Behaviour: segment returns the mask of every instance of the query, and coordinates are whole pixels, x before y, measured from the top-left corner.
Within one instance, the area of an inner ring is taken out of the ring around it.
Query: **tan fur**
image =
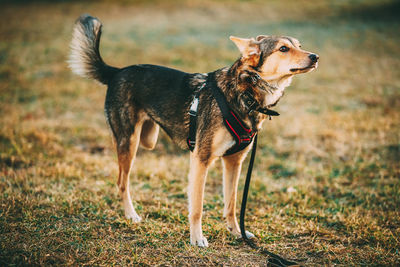
[[[137,128],[133,134],[130,139],[129,149],[127,151],[123,148],[117,148],[118,155],[119,171],[118,185],[120,194],[123,202],[123,206],[125,213],[126,218],[130,219],[134,222],[140,222],[141,219],[136,212],[133,207],[130,195],[129,188],[129,176],[132,163],[136,155],[137,149],[139,144],[140,130],[139,124]]]
[[[245,64],[243,65],[252,66],[256,66],[258,63],[259,59],[260,51],[258,43],[253,39],[238,38],[238,37],[231,36],[230,38],[238,48],[242,55],[242,60]]]
[[[313,69],[308,69],[303,71],[299,71],[294,73],[289,70],[295,68],[301,69],[305,68],[309,65],[309,61],[308,57],[311,53],[307,51],[301,49],[299,43],[296,39],[292,38],[294,45],[288,39],[281,38],[276,46],[275,50],[267,59],[262,66],[260,75],[264,80],[275,83],[279,83],[282,78],[283,77],[310,71]],[[286,46],[290,48],[289,52],[284,53],[280,52],[279,49],[282,46]]]
[[[190,237],[191,244],[196,245],[202,247],[207,247],[208,245],[207,239],[203,235],[202,230],[201,223],[203,208],[204,190],[207,172],[208,168],[212,161],[205,162],[201,160],[197,153],[197,149],[195,149],[194,153],[191,153],[190,158],[190,169],[188,178],[189,178],[188,192],[189,208]]]
[[[146,120],[143,124],[140,136],[140,145],[144,148],[150,150],[154,149],[154,148],[156,144],[159,132],[159,126],[155,122],[150,120]]]
[[[224,155],[225,151],[234,145],[235,143],[234,139],[231,137],[229,133],[225,127],[220,127],[222,128],[217,129],[214,135],[212,146],[211,151],[212,149],[213,155],[214,155],[219,157]]]
[[[257,44],[254,39],[248,39],[231,36],[230,38],[235,44],[238,48],[241,53],[243,58],[249,58],[259,54],[260,52],[259,48]]]

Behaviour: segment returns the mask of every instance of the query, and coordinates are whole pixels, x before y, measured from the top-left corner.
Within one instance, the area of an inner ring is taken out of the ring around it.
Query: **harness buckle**
[[[189,112],[188,112],[190,116],[196,116],[197,114],[198,106],[199,102],[199,98],[197,97],[195,97],[192,102],[190,108]]]
[[[251,142],[251,138],[248,136],[241,136],[240,138],[240,142],[245,144],[249,144]]]
[[[200,91],[206,86],[206,82],[205,82],[199,87],[198,91]]]

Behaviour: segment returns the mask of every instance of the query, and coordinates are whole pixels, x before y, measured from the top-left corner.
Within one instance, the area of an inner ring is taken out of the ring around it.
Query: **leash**
[[[298,263],[289,261],[283,258],[278,255],[271,252],[264,248],[259,246],[249,239],[247,238],[245,228],[245,223],[244,223],[246,207],[248,194],[253,167],[256,153],[257,144],[257,140],[258,134],[256,134],[254,138],[252,150],[247,173],[246,178],[243,194],[240,215],[240,228],[242,237],[245,242],[252,248],[258,250],[261,254],[268,255],[267,266],[279,267],[296,266],[300,266]]]

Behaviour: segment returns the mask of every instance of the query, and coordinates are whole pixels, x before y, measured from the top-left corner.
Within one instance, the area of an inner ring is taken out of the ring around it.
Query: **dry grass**
[[[73,21],[82,13],[86,12],[99,17],[105,24],[101,50],[106,61],[117,66],[140,63],[150,63],[166,65],[193,72],[206,72],[232,63],[239,54],[228,39],[228,35],[253,36],[260,34],[284,34],[299,37],[305,48],[318,53],[322,57],[318,71],[297,78],[277,108],[283,116],[266,123],[261,136],[248,208],[247,225],[267,248],[292,258],[301,259],[304,265],[400,265],[400,259],[400,96],[399,3],[394,1],[289,1],[270,1],[216,2],[195,0],[163,3],[158,1],[83,3],[31,3],[2,4],[0,11],[0,228],[0,265],[125,265],[130,264],[153,265],[264,265],[266,259],[228,234],[222,220],[221,167],[219,161],[209,173],[206,190],[204,229],[211,248],[201,249],[189,246],[186,201],[186,175],[188,171],[188,152],[178,150],[163,133],[155,150],[151,152],[140,151],[131,179],[132,190],[138,212],[146,219],[136,226],[124,219],[115,184],[117,172],[116,155],[102,112],[105,88],[93,82],[72,76],[65,63]]]

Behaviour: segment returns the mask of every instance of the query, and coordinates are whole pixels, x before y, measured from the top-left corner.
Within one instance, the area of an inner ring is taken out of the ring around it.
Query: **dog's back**
[[[121,113],[128,117],[133,118],[142,111],[155,122],[162,127],[169,136],[178,144],[183,144],[187,136],[186,129],[188,119],[188,112],[187,108],[194,90],[191,81],[195,75],[183,72],[170,68],[152,65],[134,65],[122,69],[116,73],[109,83],[107,93],[105,105],[105,112],[110,124],[118,124],[118,121],[112,122],[112,118],[118,117]],[[112,129],[120,125],[111,125]]]

